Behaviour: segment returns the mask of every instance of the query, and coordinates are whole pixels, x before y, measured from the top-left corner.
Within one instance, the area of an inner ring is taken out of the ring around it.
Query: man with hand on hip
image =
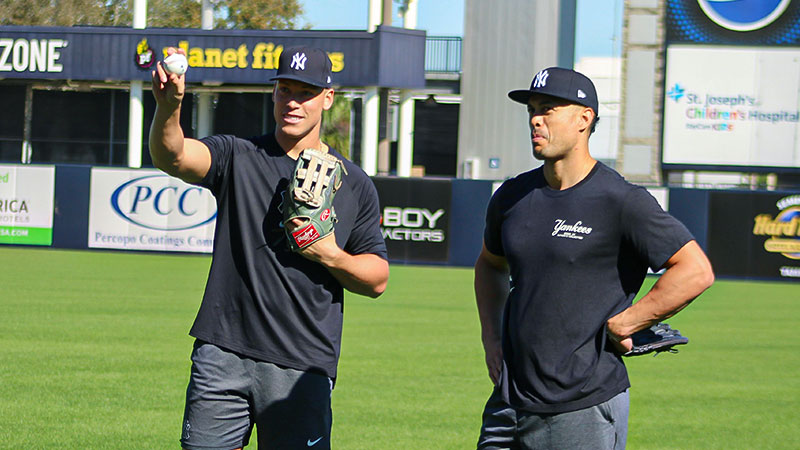
[[[543,165],[504,182],[491,199],[487,210],[484,244],[475,266],[475,291],[488,370],[495,387],[485,407],[478,449],[624,449],[627,433],[629,379],[621,355],[632,348],[631,335],[677,313],[711,285],[714,276],[708,259],[684,225],[664,211],[644,188],[627,183],[619,174],[590,156],[589,138],[598,120],[598,101],[594,84],[585,76],[572,70],[554,67],[537,72],[529,89],[510,91],[509,98],[527,106],[533,154]],[[632,305],[648,270],[667,269],[643,299]]]

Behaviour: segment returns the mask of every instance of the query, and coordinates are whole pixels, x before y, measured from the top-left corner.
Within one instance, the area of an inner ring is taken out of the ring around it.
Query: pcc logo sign
[[[151,230],[170,231],[180,231],[202,226],[216,219],[216,210],[208,217],[204,214],[200,214],[198,207],[204,195],[211,195],[206,191],[199,187],[187,185],[181,186],[176,183],[170,183],[172,178],[163,174],[138,177],[122,184],[111,194],[111,205],[114,211],[125,220],[131,223]]]
[[[210,253],[213,248],[213,233],[217,211],[214,198],[207,190],[186,183],[157,171],[108,169],[94,168],[92,172],[88,247],[142,250],[177,251]]]

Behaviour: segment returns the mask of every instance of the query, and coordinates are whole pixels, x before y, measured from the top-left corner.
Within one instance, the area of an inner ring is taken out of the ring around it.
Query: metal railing
[[[461,61],[462,37],[433,37],[429,36],[426,38],[425,71],[428,73],[461,73]]]

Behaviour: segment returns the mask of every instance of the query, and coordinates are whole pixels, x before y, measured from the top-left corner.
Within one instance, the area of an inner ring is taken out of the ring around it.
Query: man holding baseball
[[[343,289],[377,298],[385,289],[389,274],[385,244],[379,229],[379,203],[373,183],[361,169],[319,140],[322,114],[332,106],[331,62],[324,50],[296,46],[281,53],[273,94],[276,132],[248,139],[224,135],[210,136],[198,140],[185,138],[179,123],[186,76],[165,71],[160,62],[152,73],[153,91],[157,106],[149,137],[150,151],[154,165],[168,174],[209,189],[216,198],[218,209],[211,267],[202,303],[190,333],[195,338],[181,440],[185,449],[236,449],[247,445],[253,426],[257,424],[259,448],[329,448],[332,419],[330,398],[337,372],[343,315]],[[292,228],[302,224],[302,219],[284,220],[284,206],[294,199],[286,189],[294,179],[300,155],[307,148],[335,158],[343,165],[341,183],[322,219],[328,219],[335,209],[335,231],[304,244],[302,248],[289,246]]]
[[[686,228],[663,210],[645,189],[626,182],[618,173],[590,157],[588,141],[598,119],[598,101],[594,84],[583,74],[554,66],[536,73],[530,88],[508,92],[511,99],[527,106],[533,154],[544,165],[504,182],[492,197],[487,212],[483,247],[475,265],[475,290],[487,366],[494,388],[484,410],[478,449],[623,449],[626,442],[630,384],[621,355],[632,349],[631,335],[679,312],[714,282],[710,262]],[[666,269],[651,290],[638,302],[632,303],[649,269]]]

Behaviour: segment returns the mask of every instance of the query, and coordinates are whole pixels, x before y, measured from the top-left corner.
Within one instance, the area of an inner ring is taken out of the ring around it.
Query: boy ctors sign
[[[38,166],[34,167],[9,165],[0,165],[0,243],[9,244],[41,245],[48,246],[52,244],[55,168],[51,166]]]
[[[381,210],[381,231],[386,243],[389,259],[393,261],[420,262],[447,262],[449,255],[449,242],[448,238],[451,189],[451,180],[412,179],[404,178],[372,177],[379,195]]]

